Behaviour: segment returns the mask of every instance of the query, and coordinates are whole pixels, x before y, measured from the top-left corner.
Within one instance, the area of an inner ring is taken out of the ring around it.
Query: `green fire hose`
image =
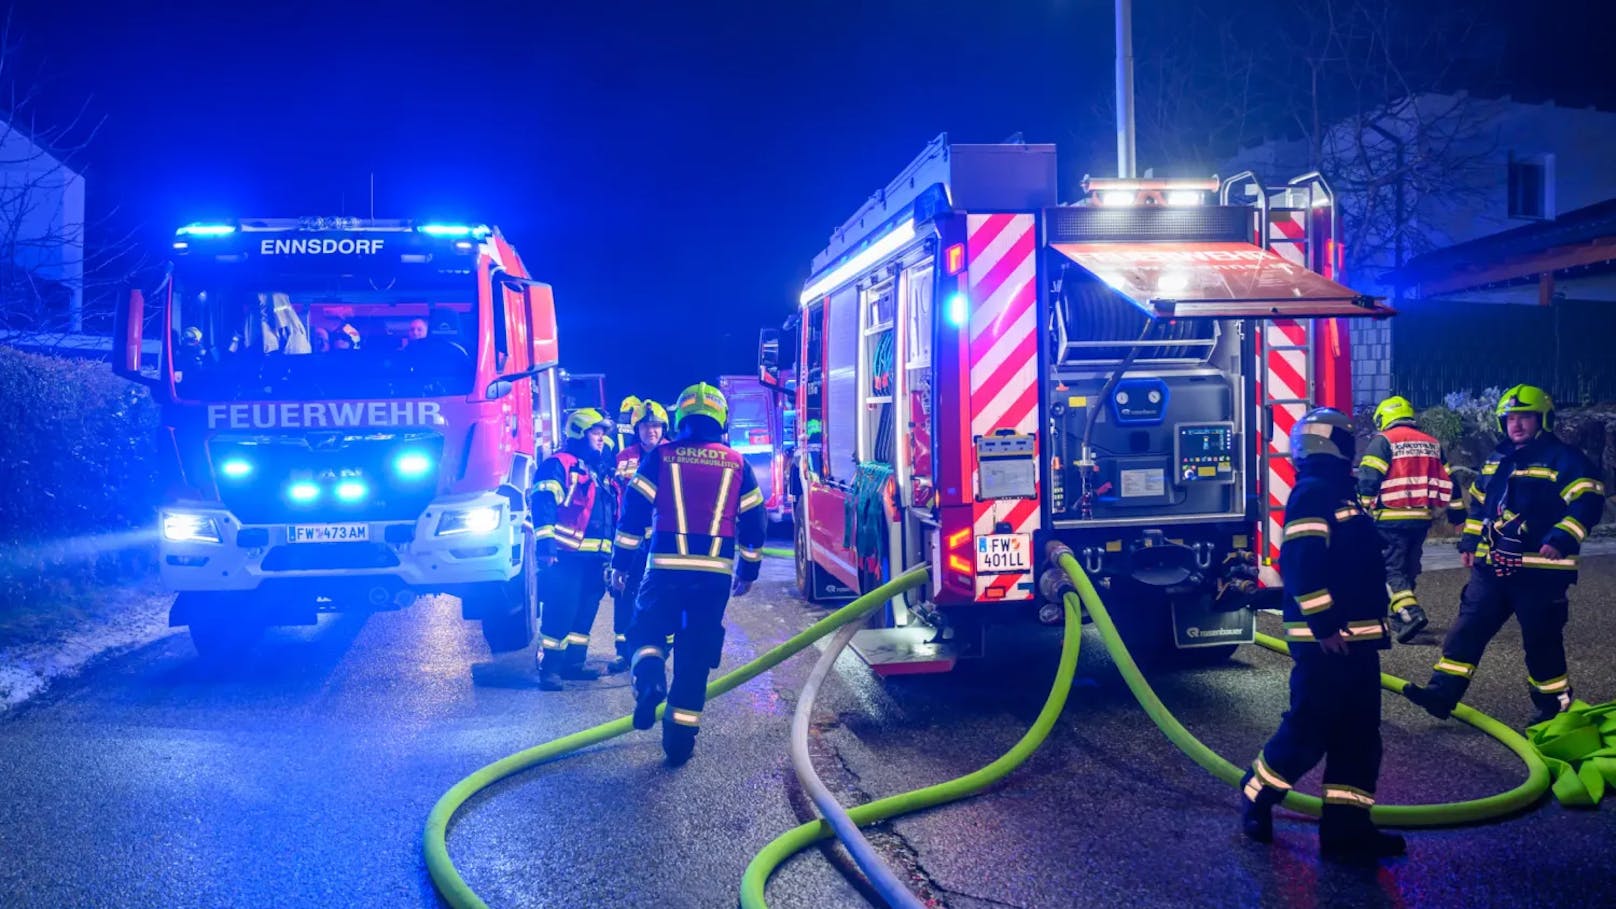
[[[1492,736],[1514,752],[1527,765],[1528,778],[1512,790],[1483,798],[1444,804],[1398,805],[1375,804],[1372,817],[1382,824],[1405,827],[1456,825],[1491,819],[1517,812],[1536,803],[1550,787],[1549,768],[1528,741],[1501,722],[1461,703],[1453,712],[1454,717]],[[1223,781],[1237,786],[1244,771],[1205,746],[1171,715],[1145,680],[1124,645],[1094,586],[1068,549],[1061,547],[1055,561],[1075,586],[1129,689],[1161,731],[1192,760]],[[1319,797],[1292,791],[1282,803],[1288,808],[1315,817],[1323,807]],[[1289,653],[1286,643],[1259,633],[1256,643],[1274,652]],[[1381,687],[1399,693],[1407,682],[1382,672]]]
[[[433,884],[448,904],[455,907],[486,907],[486,903],[467,885],[454,866],[448,854],[446,840],[448,828],[457,811],[473,795],[507,777],[570,752],[599,743],[631,731],[631,718],[627,716],[523,750],[483,767],[458,782],[441,796],[430,812],[423,835],[423,854]],[[927,581],[928,571],[923,568],[912,570],[828,615],[779,646],[708,684],[707,698],[717,698],[770,669],[844,625],[858,620],[906,590]],[[656,715],[660,718],[664,709],[659,707]]]

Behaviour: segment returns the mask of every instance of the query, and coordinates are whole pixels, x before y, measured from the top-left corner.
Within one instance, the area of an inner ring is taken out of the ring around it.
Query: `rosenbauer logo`
[[[379,401],[375,402],[315,402],[252,404],[211,404],[207,406],[208,429],[307,429],[357,427],[383,427],[435,425],[443,422],[439,403],[432,401]]]
[[[382,252],[385,240],[381,238],[345,238],[297,238],[263,239],[260,244],[260,255],[368,255]]]

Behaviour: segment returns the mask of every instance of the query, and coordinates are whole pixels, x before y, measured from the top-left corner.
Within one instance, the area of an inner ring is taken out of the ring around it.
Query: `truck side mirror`
[[[531,362],[535,369],[543,369],[559,363],[557,330],[553,292],[550,285],[534,282],[524,286],[524,295],[529,314],[529,335],[531,346]]]
[[[760,331],[759,350],[759,380],[761,384],[777,391],[784,391],[780,375],[781,364],[781,331],[777,329],[764,329]]]
[[[156,372],[149,373],[143,370],[145,309],[144,294],[138,289],[131,289],[127,298],[114,310],[114,327],[112,339],[112,364],[115,375],[146,386],[155,392],[164,386]]]

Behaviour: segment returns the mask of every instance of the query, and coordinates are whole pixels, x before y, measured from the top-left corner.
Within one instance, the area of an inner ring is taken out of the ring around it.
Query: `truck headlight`
[[[435,534],[439,536],[466,533],[485,534],[495,530],[501,523],[502,511],[500,507],[490,506],[466,509],[445,511],[440,519]]]
[[[171,542],[197,542],[220,543],[221,539],[218,526],[214,518],[209,516],[180,512],[167,512],[162,515],[162,530],[164,538]]]

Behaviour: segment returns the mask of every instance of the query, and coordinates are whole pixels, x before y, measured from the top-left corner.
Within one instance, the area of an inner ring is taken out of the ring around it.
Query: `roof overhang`
[[[1395,314],[1377,298],[1357,292],[1251,243],[1196,241],[1139,243],[1085,242],[1051,244],[1054,249],[1105,283],[1153,318],[1252,318],[1261,319],[1383,317]]]

